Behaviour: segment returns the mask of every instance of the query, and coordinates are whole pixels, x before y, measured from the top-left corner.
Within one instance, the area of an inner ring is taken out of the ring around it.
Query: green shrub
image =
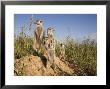
[[[32,49],[33,39],[30,37],[26,37],[18,36],[18,37],[14,39],[14,55],[15,59],[18,59],[24,56],[33,54],[34,52],[33,47]]]
[[[84,40],[80,43],[76,42],[72,39],[71,38],[67,38],[65,42],[65,53],[66,57],[65,59],[71,63],[75,63],[85,74],[86,72],[86,75],[97,75],[97,44],[94,40],[86,39]]]

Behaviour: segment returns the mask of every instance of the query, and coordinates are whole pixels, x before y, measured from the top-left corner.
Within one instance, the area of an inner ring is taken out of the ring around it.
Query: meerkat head
[[[53,37],[53,33],[55,30],[51,27],[50,26],[47,30],[47,33],[48,37]]]
[[[55,31],[54,28],[50,27],[47,29],[47,30],[52,33]]]
[[[42,20],[35,20],[37,21],[33,23],[36,24],[38,26],[42,26],[43,22]]]

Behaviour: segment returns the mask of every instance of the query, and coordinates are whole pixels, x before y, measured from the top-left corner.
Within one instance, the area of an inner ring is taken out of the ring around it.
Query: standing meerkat
[[[54,28],[50,27],[47,29],[47,34],[50,46],[50,49],[54,51],[52,52],[55,60],[55,41],[53,33],[55,31]]]
[[[60,59],[63,60],[65,59],[65,48],[64,44],[61,43],[60,46]]]
[[[53,36],[53,30],[54,32],[53,28],[49,27],[47,30],[47,36],[49,36],[45,38],[45,45],[44,43],[45,47],[46,50],[45,51],[46,56],[48,60],[47,61],[47,67],[53,66],[53,65],[55,58],[55,40]]]
[[[38,52],[40,48],[43,38],[43,21],[39,20],[35,20],[37,21],[33,24],[36,24],[36,28],[34,32],[34,46],[33,44],[34,51],[35,49],[37,53]]]

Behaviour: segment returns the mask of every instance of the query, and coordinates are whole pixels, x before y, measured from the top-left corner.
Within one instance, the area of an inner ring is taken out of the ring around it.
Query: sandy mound
[[[46,65],[48,65],[47,62],[47,60],[42,60],[40,57],[31,55],[32,56],[27,56],[19,59],[15,59],[14,68],[14,74],[18,76],[57,76],[70,75],[74,75],[74,73],[73,69],[72,69],[65,63],[58,58],[56,57],[54,62],[54,66],[52,67],[47,68]]]

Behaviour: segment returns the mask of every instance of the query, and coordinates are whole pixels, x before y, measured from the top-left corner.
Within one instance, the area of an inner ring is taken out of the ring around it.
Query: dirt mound
[[[48,67],[47,69],[46,65],[48,65],[47,62],[47,60],[42,60],[40,57],[31,55],[32,56],[27,56],[19,59],[15,59],[14,68],[14,75],[19,76],[57,76],[70,75],[74,75],[74,70],[67,66],[69,65],[66,64],[57,57],[55,58],[54,65],[53,67]]]

